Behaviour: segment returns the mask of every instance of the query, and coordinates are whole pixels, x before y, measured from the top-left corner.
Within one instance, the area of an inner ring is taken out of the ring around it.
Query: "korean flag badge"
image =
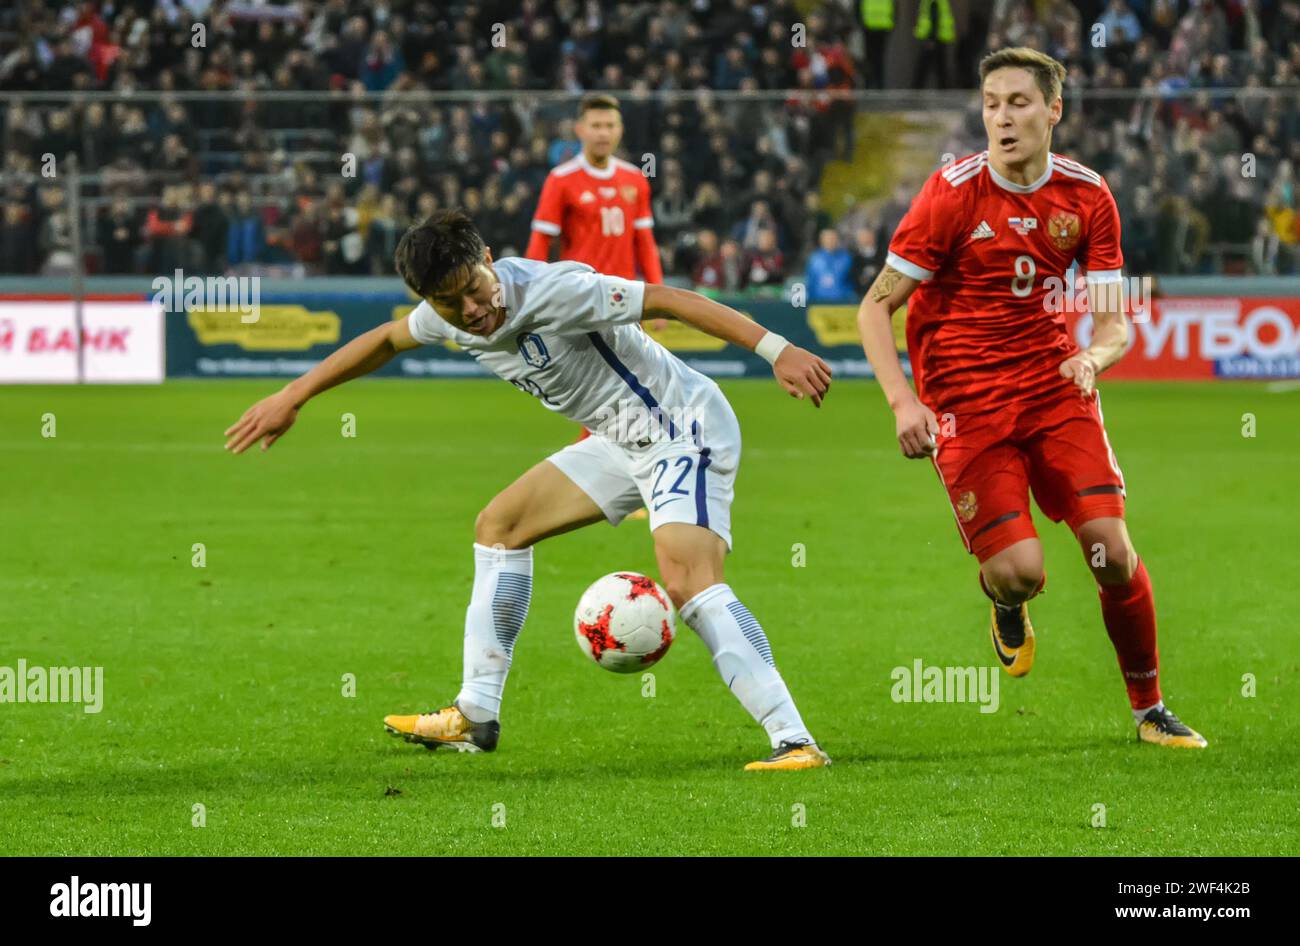
[[[607,289],[607,313],[612,316],[624,315],[628,312],[629,302],[629,290],[627,285],[615,283],[609,285]]]

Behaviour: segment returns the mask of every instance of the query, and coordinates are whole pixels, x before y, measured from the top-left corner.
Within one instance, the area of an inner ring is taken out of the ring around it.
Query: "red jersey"
[[[662,270],[652,231],[653,222],[648,181],[636,166],[611,156],[605,169],[597,169],[582,154],[552,169],[545,182],[531,226],[533,233],[525,256],[546,262],[552,236],[561,237],[560,259],[584,262],[603,274],[637,280],[638,265],[644,282],[662,283]]]
[[[1076,258],[1091,280],[1106,282],[1121,279],[1120,223],[1116,202],[1100,174],[1072,160],[1050,152],[1043,177],[1027,186],[1013,183],[993,170],[986,151],[952,163],[930,177],[900,223],[889,246],[888,265],[920,282],[907,305],[907,343],[919,397],[934,412],[977,413],[1050,394],[1073,390],[1073,382],[1059,376],[1059,364],[1078,351],[1058,306],[1045,301],[1051,291],[1057,300],[1065,290],[1065,273]]]

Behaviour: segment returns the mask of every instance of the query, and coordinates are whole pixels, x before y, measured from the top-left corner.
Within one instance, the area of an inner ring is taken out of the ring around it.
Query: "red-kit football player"
[[[1123,305],[1119,215],[1113,196],[1101,174],[1050,150],[1052,128],[1061,120],[1064,67],[1050,56],[1022,46],[990,54],[980,65],[987,150],[951,163],[929,177],[891,240],[886,264],[860,305],[858,320],[865,351],[896,417],[896,436],[905,457],[930,458],[951,501],[962,541],[980,562],[980,586],[993,602],[990,632],[998,660],[1011,675],[1023,676],[1033,665],[1035,641],[1026,603],[1045,587],[1043,551],[1030,517],[1029,494],[1052,521],[1065,521],[1076,535],[1098,587],[1103,621],[1117,654],[1140,741],[1199,749],[1208,743],[1164,706],[1159,685],[1156,616],[1151,582],[1125,528],[1125,481],[1106,435],[1095,379],[1124,355],[1129,329]],[[1073,262],[1086,272],[1094,329],[1091,343],[1081,351],[1068,332],[1058,303]],[[889,317],[907,303],[907,345],[917,392],[909,388],[896,351]]]
[[[639,167],[615,157],[623,131],[619,102],[610,95],[590,94],[581,101],[575,130],[583,148],[578,156],[553,168],[545,181],[531,226],[532,234],[525,256],[533,260],[548,261],[554,236],[560,239],[559,259],[584,262],[603,274],[658,284],[663,282],[661,263],[654,239],[649,183]]]

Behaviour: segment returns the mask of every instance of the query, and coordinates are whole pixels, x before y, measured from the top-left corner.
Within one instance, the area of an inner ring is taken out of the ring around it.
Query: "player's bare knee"
[[[1090,568],[1099,582],[1103,584],[1126,584],[1135,574],[1138,564],[1138,556],[1129,539],[1126,530],[1113,524],[1095,525],[1087,524],[1078,531],[1079,541]]]
[[[1137,569],[1138,559],[1136,552],[1127,540],[1105,543],[1094,543],[1089,554],[1089,565],[1097,580],[1103,584],[1125,584],[1131,580]]]
[[[1040,586],[1043,578],[1041,565],[1036,567],[1032,561],[1003,561],[999,562],[991,560],[982,567],[985,584],[998,600],[1008,604],[1015,604],[1030,599]]]
[[[712,575],[702,574],[696,574],[671,583],[666,587],[675,607],[679,610],[688,602],[701,592],[714,585],[719,583],[720,579],[715,579]]]
[[[660,570],[665,589],[676,608],[680,609],[700,589],[696,589],[690,568],[685,563],[677,562],[666,563],[661,561]]]
[[[675,607],[679,609],[694,596],[721,580],[714,572],[709,563],[693,562],[677,560],[661,555],[660,560],[661,579]]]
[[[484,546],[511,549],[522,548],[529,544],[521,529],[520,517],[503,506],[492,502],[477,515],[475,522],[475,542]]]
[[[690,599],[693,595],[689,593],[685,584],[680,581],[675,580],[671,581],[665,579],[665,588],[675,608],[679,611]]]
[[[1003,600],[1016,603],[1025,601],[1032,597],[1041,585],[1043,576],[1041,571],[1016,571],[1006,577],[1003,586],[1006,592],[1006,596]]]

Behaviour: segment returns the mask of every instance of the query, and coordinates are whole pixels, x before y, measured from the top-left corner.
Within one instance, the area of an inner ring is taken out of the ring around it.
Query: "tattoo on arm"
[[[901,273],[887,265],[876,279],[871,291],[871,300],[877,302],[883,302],[889,298],[901,277]]]

